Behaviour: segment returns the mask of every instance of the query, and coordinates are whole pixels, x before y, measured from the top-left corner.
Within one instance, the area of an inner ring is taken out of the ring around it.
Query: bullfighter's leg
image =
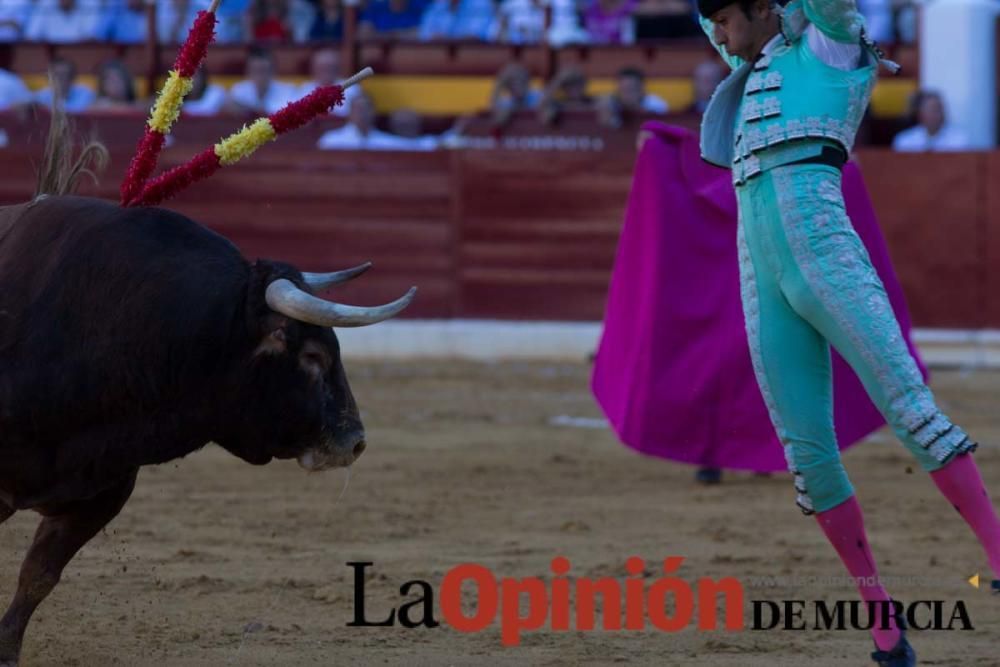
[[[1000,577],[1000,522],[971,453],[977,446],[962,429],[941,412],[907,348],[883,286],[847,216],[841,192],[839,172],[824,166],[797,178],[788,170],[778,169],[774,178],[778,187],[795,205],[781,210],[785,243],[777,243],[786,257],[783,286],[793,307],[831,342],[857,373],[869,395],[902,441],[980,540],[995,576]],[[814,205],[809,216],[807,202],[821,202],[821,206]]]
[[[57,513],[46,513],[38,528],[33,542],[22,565],[16,593],[10,606],[0,622],[0,667],[16,665],[25,631],[29,621],[36,608],[56,586],[65,567],[78,551],[118,514],[132,493],[135,483],[137,471],[133,471],[128,478],[88,500],[61,508]]]
[[[820,331],[796,311],[782,287],[785,272],[779,261],[775,233],[779,228],[772,209],[784,192],[773,185],[771,171],[736,191],[740,200],[740,220],[737,233],[744,314],[749,345],[756,378],[794,479],[797,503],[805,514],[815,514],[820,526],[856,583],[863,601],[884,606],[891,598],[878,579],[878,571],[863,524],[861,512],[839,454],[834,425],[830,347]],[[879,649],[890,650],[899,642],[901,632],[892,618],[885,627],[878,623],[870,630]]]

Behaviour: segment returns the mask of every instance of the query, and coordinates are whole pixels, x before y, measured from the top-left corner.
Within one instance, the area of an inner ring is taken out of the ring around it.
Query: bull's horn
[[[374,307],[361,307],[345,305],[320,299],[300,289],[287,279],[278,279],[269,284],[266,290],[265,299],[268,306],[275,311],[299,321],[326,327],[358,327],[372,325],[395,316],[409,305],[416,292],[416,287],[412,287],[404,296],[388,304]]]
[[[327,273],[303,273],[303,279],[311,288],[317,291],[324,290],[332,286],[349,281],[360,275],[366,271],[372,266],[372,262],[365,262],[364,264],[348,269],[340,271]]]

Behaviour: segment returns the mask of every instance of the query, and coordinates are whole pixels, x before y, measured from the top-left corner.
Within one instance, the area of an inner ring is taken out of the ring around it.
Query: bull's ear
[[[289,324],[288,318],[272,314],[266,317],[262,330],[263,334],[254,352],[254,356],[267,355],[279,355],[284,354],[287,350],[287,331]]]

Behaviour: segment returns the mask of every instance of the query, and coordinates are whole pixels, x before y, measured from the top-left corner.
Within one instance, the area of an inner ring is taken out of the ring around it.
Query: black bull
[[[22,567],[16,596],[0,623],[0,665],[15,664],[29,617],[58,581],[62,570],[77,551],[116,516],[132,492],[139,467],[180,458],[213,441],[251,464],[265,464],[273,458],[294,458],[311,470],[352,464],[365,447],[363,427],[343,369],[333,323],[357,327],[390,317],[407,305],[412,294],[388,306],[365,310],[328,303],[309,295],[311,282],[292,266],[271,261],[248,262],[229,241],[177,213],[155,208],[125,208],[90,197],[54,196],[0,209],[0,523],[19,509],[36,509],[43,518]],[[354,277],[366,266],[317,281],[320,287]]]

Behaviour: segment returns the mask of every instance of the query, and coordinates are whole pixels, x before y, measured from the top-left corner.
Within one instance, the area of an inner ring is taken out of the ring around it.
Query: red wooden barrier
[[[371,258],[376,270],[336,293],[342,300],[366,304],[392,299],[413,283],[422,289],[407,317],[469,317],[574,320],[599,320],[630,183],[634,155],[630,133],[619,135],[591,127],[585,130],[571,122],[554,130],[534,129],[535,134],[603,136],[603,150],[470,150],[426,153],[319,152],[309,144],[277,143],[264,147],[252,158],[192,187],[168,205],[227,235],[251,258],[262,256],[291,262],[305,270],[338,269]],[[916,324],[924,327],[1000,328],[1000,173],[1000,153],[907,155],[872,150],[860,152],[860,160]],[[37,127],[0,152],[0,203],[16,203],[32,196],[42,133]],[[86,186],[85,193],[114,199],[137,134],[134,120],[118,128],[124,139],[111,145],[113,162],[99,187]],[[219,136],[218,122],[197,123],[184,121],[188,136],[162,154],[161,169],[180,163]]]

